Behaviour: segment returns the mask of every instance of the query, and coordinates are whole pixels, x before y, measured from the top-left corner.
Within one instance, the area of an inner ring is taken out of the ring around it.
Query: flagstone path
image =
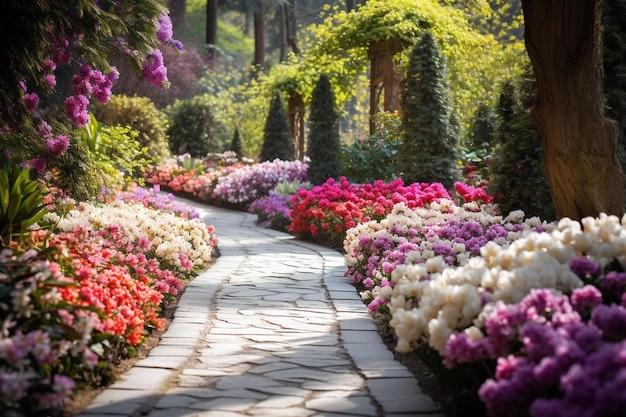
[[[184,200],[199,211],[206,223],[215,225],[220,256],[212,267],[189,283],[180,300],[173,320],[157,346],[114,384],[100,394],[79,416],[84,417],[124,416],[175,417],[233,417],[250,416],[273,417],[370,417],[419,416],[444,417],[437,405],[421,391],[415,378],[404,366],[394,360],[393,355],[382,342],[370,317],[355,291],[344,276],[345,264],[342,254],[327,248],[296,240],[287,234],[258,227],[254,223],[256,216],[204,206]]]

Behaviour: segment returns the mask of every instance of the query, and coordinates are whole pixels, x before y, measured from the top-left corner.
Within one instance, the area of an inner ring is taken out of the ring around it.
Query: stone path
[[[405,367],[397,362],[381,340],[369,315],[354,289],[343,276],[345,265],[342,254],[323,247],[296,240],[287,234],[254,226],[256,216],[188,203],[198,210],[206,223],[215,225],[220,256],[214,266],[191,282],[181,298],[173,321],[157,346],[118,381],[99,395],[79,417],[127,416],[174,417],[231,417],[252,416],[271,417],[420,416],[443,417],[436,404],[420,390],[417,381]]]

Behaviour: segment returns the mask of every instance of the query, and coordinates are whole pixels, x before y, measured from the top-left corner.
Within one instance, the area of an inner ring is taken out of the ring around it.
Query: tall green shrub
[[[219,132],[221,128],[213,115],[212,105],[208,95],[200,95],[184,100],[176,100],[174,104],[165,109],[169,122],[168,132],[170,149],[176,156],[188,153],[193,157],[202,157],[212,152],[221,152],[223,148],[223,141]]]
[[[521,208],[527,217],[538,216],[545,220],[553,220],[555,216],[549,185],[542,169],[542,148],[538,131],[533,121],[529,111],[536,88],[533,74],[529,71],[522,79],[517,86],[511,82],[505,82],[497,107],[497,126],[494,136],[494,149],[490,169],[489,192],[504,214]]]
[[[232,140],[230,144],[229,150],[236,153],[238,159],[241,160],[244,156],[243,152],[243,148],[240,136],[239,130],[236,126],[233,136]]]
[[[102,124],[112,126],[123,126],[131,128],[139,133],[138,140],[141,146],[147,148],[147,154],[151,162],[158,162],[169,156],[167,132],[167,118],[165,114],[157,108],[149,98],[145,97],[130,97],[123,95],[112,95],[110,101],[105,105],[98,105],[94,106],[94,113],[97,118]]]
[[[310,159],[308,171],[311,184],[323,184],[328,178],[338,178],[340,174],[340,158],[341,146],[338,125],[338,115],[335,105],[334,95],[327,75],[323,74],[319,77],[312,94],[309,121],[309,132],[307,144],[307,154]]]
[[[399,164],[402,177],[406,183],[423,182],[439,182],[450,190],[458,176],[456,169],[457,140],[454,127],[450,123],[449,89],[446,82],[446,64],[434,37],[426,31],[418,44],[411,50],[406,77],[402,84],[401,106],[403,110],[402,119],[403,139],[399,156]]]
[[[467,133],[466,144],[469,149],[490,149],[492,144],[492,138],[496,128],[496,119],[493,109],[487,103],[481,103],[478,107],[473,117]]]
[[[272,161],[276,159],[291,161],[295,159],[295,154],[294,145],[291,136],[289,123],[283,101],[278,91],[276,91],[272,98],[268,115],[266,121],[264,131],[264,139],[260,156],[261,161]]]

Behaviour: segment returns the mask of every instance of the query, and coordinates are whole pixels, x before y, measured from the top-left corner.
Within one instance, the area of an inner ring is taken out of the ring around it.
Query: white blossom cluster
[[[62,218],[58,218],[58,229],[67,232],[73,231],[79,228],[86,231],[95,230],[117,224],[124,232],[117,244],[130,245],[136,244],[139,239],[143,238],[148,240],[156,256],[184,270],[180,255],[185,255],[193,263],[194,267],[206,266],[211,260],[214,244],[213,239],[206,225],[201,219],[191,219],[183,218],[167,211],[150,209],[139,203],[119,201],[113,201],[104,207],[82,202],[79,207],[70,211]]]
[[[390,323],[398,338],[397,350],[403,352],[411,351],[417,343],[425,343],[443,354],[447,340],[454,331],[465,331],[474,338],[482,337],[484,319],[498,300],[508,303],[517,303],[534,288],[552,288],[566,293],[583,285],[581,279],[571,271],[569,264],[574,258],[586,256],[602,267],[615,260],[626,266],[626,215],[621,219],[603,214],[596,218],[588,217],[579,222],[566,218],[559,221],[555,230],[543,233],[532,232],[508,245],[491,242],[482,248],[481,256],[472,258],[463,266],[451,268],[435,257],[422,264],[413,264],[411,259],[393,271],[392,279],[395,284],[390,297],[389,307],[392,317]]]

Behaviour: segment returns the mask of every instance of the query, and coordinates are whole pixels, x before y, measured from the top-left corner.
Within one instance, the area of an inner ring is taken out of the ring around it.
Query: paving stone
[[[197,402],[189,405],[188,407],[195,410],[203,410],[212,411],[216,410],[227,411],[244,411],[249,408],[255,404],[255,400],[246,399],[224,398],[217,398],[210,400]]]
[[[376,406],[373,405],[369,397],[361,396],[357,396],[355,397],[345,397],[335,398],[331,397],[315,398],[306,402],[305,406],[310,409],[325,412],[344,413],[344,414],[348,413],[352,416],[370,416],[374,417],[378,416],[378,412]]]
[[[114,389],[124,389],[146,391],[148,390],[157,391],[163,384],[171,374],[169,370],[154,368],[133,367],[121,376],[119,380],[114,383],[111,387]]]
[[[409,412],[417,413],[419,412],[424,413],[441,411],[434,401],[422,392],[417,382],[414,378],[382,378],[380,379],[371,379],[367,381],[367,385],[379,404],[381,405],[385,412],[392,413]]]
[[[182,365],[188,360],[189,356],[168,356],[154,355],[152,353],[147,357],[135,363],[135,367],[159,368],[168,369],[176,369]]]
[[[315,411],[302,408],[291,407],[289,408],[255,408],[248,410],[247,415],[257,416],[264,417],[309,417],[315,414]]]
[[[263,401],[259,402],[254,405],[255,408],[271,408],[278,409],[298,406],[304,404],[305,399],[299,396],[287,396],[283,395],[281,396],[272,396]]]
[[[183,408],[187,406],[192,403],[197,402],[196,398],[190,396],[178,395],[165,395],[155,404],[155,408],[168,409],[179,408]]]

